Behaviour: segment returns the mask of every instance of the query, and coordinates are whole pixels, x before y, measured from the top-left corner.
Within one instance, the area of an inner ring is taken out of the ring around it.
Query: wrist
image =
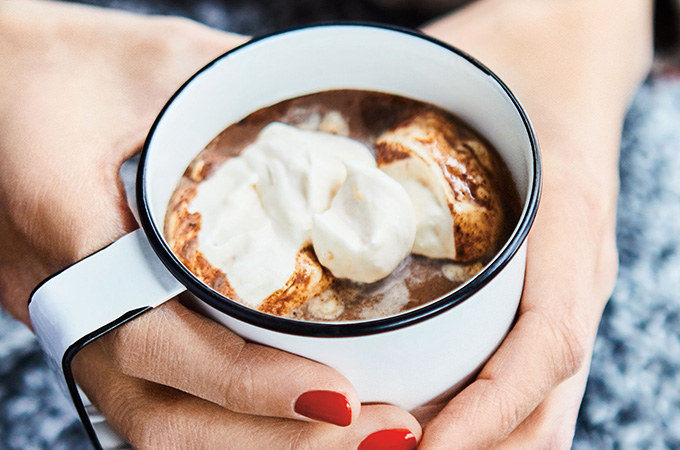
[[[478,58],[498,74],[520,98],[531,97],[537,90],[546,96],[543,100],[556,104],[586,99],[596,106],[601,104],[614,105],[625,111],[634,91],[650,69],[652,57],[652,0],[623,0],[613,9],[610,2],[599,0],[575,0],[566,2],[538,0],[478,0],[457,12],[426,25],[423,29],[428,34],[459,47]]]

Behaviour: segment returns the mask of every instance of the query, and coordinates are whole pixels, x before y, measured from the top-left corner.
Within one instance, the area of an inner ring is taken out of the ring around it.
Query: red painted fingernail
[[[311,419],[333,424],[344,427],[350,425],[352,418],[351,406],[347,398],[342,394],[336,392],[318,390],[320,391],[311,391],[303,393],[297,400],[294,408],[295,412]]]
[[[417,440],[413,433],[407,429],[389,429],[387,430],[381,430],[370,435],[362,441],[357,450],[414,450],[417,446]]]

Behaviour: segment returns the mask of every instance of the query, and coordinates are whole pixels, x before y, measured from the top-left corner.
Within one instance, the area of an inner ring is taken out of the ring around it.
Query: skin
[[[652,50],[651,25],[652,5],[650,1],[626,0],[613,5],[605,1],[490,1],[477,2],[458,13],[426,27],[426,32],[461,47],[489,65],[515,92],[532,120],[542,150],[544,179],[541,205],[528,242],[528,266],[518,321],[501,347],[470,386],[457,396],[426,428],[420,449],[463,448],[542,449],[570,449],[576,418],[585,386],[597,327],[615,281],[618,263],[615,241],[616,200],[618,193],[618,158],[623,118],[635,89],[648,72]]]
[[[615,212],[618,187],[618,153],[622,120],[633,92],[648,71],[651,58],[651,0],[622,0],[614,5],[604,0],[482,0],[426,26],[423,30],[465,50],[486,63],[512,88],[532,119],[542,149],[544,168],[544,196],[528,242],[528,268],[518,322],[473,384],[459,394],[423,429],[410,414],[390,405],[361,405],[354,389],[345,378],[321,364],[245,341],[172,300],[90,345],[74,363],[79,384],[109,420],[137,448],[312,448],[335,449],[355,448],[367,436],[380,429],[407,428],[416,435],[422,449],[570,449],[597,326],[616,277]],[[0,3],[0,159],[0,302],[12,315],[30,326],[26,303],[31,291],[42,279],[137,227],[125,203],[117,172],[122,161],[138,151],[157,112],[182,81],[214,57],[244,41],[244,37],[215,31],[183,19],[145,17],[87,7],[29,0],[5,0]],[[311,421],[293,412],[294,402],[301,393],[322,389],[346,394],[354,412],[351,426],[345,428]]]

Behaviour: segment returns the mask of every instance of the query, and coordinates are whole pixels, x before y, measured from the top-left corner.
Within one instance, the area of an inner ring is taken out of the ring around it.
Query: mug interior
[[[334,89],[362,89],[395,94],[430,103],[452,112],[465,121],[491,142],[507,165],[518,190],[523,207],[519,222],[505,246],[476,278],[493,276],[521,245],[531,224],[537,205],[540,186],[539,153],[531,127],[521,107],[504,84],[486,68],[468,55],[416,32],[379,26],[341,24],[315,26],[283,32],[254,40],[221,56],[193,76],[170,100],[160,114],[150,132],[142,154],[138,176],[138,202],[141,222],[155,250],[171,272],[195,294],[213,306],[248,321],[285,329],[291,328],[284,322],[294,322],[297,333],[301,322],[263,314],[231,301],[211,290],[185,269],[169,248],[163,237],[163,224],[169,201],[177,183],[193,158],[216,136],[229,125],[260,109],[294,97]],[[422,320],[427,314],[436,312],[429,304],[414,311],[402,313],[403,319],[375,319],[384,326],[402,326],[410,320]],[[453,292],[465,292],[455,297],[442,299],[448,306],[469,295],[462,286]],[[312,328],[327,324],[311,323]]]

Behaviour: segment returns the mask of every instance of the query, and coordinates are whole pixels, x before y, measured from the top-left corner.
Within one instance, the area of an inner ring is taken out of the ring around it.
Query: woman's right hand
[[[390,448],[383,445],[394,438],[402,444],[398,449],[414,449],[421,430],[416,420],[403,410],[387,405],[361,405],[353,386],[337,372],[319,363],[268,347],[246,342],[228,330],[182,306],[178,301],[172,300],[134,320],[86,347],[74,362],[74,372],[81,386],[112,424],[138,449],[356,449],[366,450]],[[358,447],[370,435],[369,441]]]
[[[136,228],[118,178],[119,165],[139,149],[159,109],[184,80],[213,58],[244,41],[244,37],[215,31],[184,19],[147,17],[96,8],[29,0],[4,0],[0,5],[0,169],[0,301],[9,312],[30,326],[27,310],[28,295],[41,280]],[[402,449],[413,448],[422,431],[412,415],[391,405],[360,405],[357,393],[347,379],[322,364],[267,347],[245,342],[223,327],[199,315],[173,300],[147,313],[86,347],[73,362],[77,382],[115,428],[138,449],[264,449],[338,449],[359,448],[366,450],[383,448],[390,438],[400,440]]]

